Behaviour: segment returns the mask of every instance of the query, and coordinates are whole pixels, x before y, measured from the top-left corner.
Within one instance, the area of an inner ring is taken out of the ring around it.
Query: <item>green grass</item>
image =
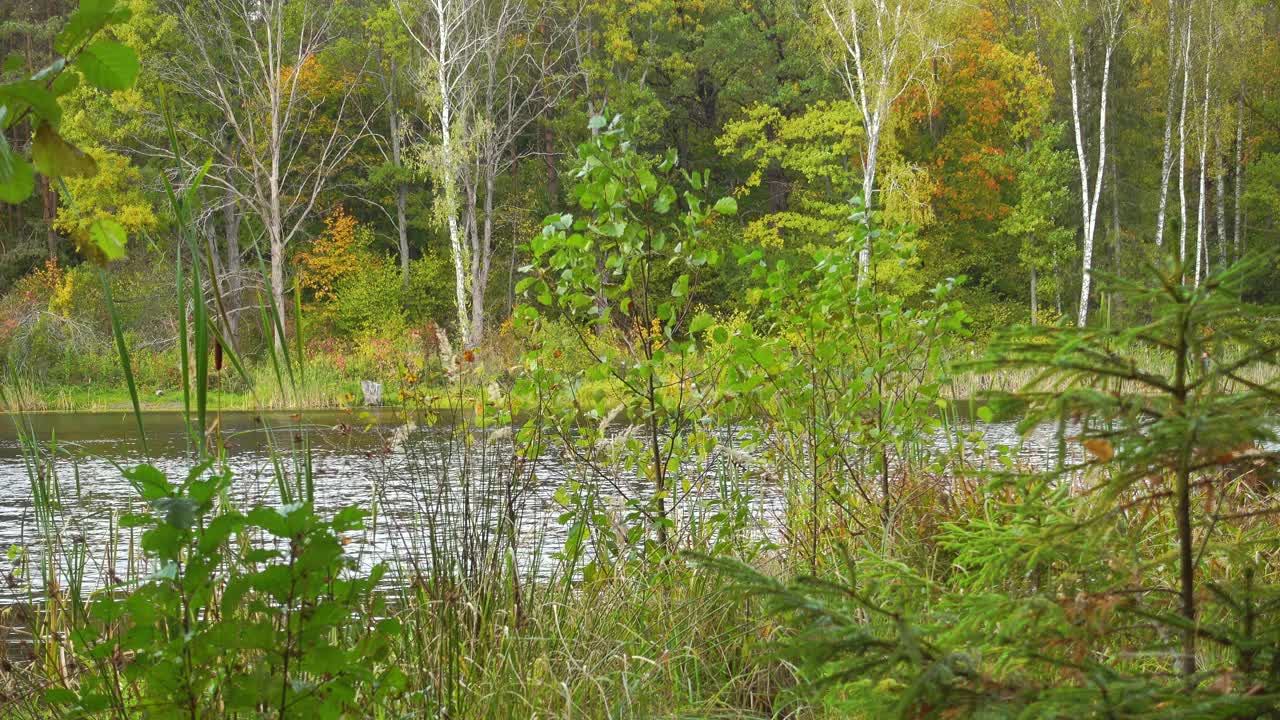
[[[298,389],[276,387],[265,371],[260,373],[262,381],[258,395],[245,391],[208,390],[207,407],[211,410],[341,409],[361,404],[362,396],[359,381],[342,379],[324,383],[310,383]],[[0,412],[80,412],[133,411],[128,387],[38,384],[22,382],[0,384]],[[143,385],[139,387],[139,403],[144,411],[176,411],[184,408],[182,388],[154,388]],[[401,407],[400,385],[384,383],[383,404],[388,407]],[[443,395],[445,388],[418,388],[428,395]],[[447,404],[443,399],[434,404],[442,408]]]

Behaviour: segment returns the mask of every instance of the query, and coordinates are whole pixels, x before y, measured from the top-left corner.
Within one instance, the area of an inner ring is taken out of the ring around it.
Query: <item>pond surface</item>
[[[209,417],[221,429],[234,479],[230,494],[237,507],[281,503],[280,473],[291,483],[302,477],[309,458],[316,508],[324,517],[349,504],[373,510],[366,531],[350,539],[363,567],[388,559],[404,572],[422,574],[443,545],[453,548],[454,560],[466,563],[493,553],[492,529],[507,517],[518,530],[517,562],[530,573],[545,574],[556,565],[551,555],[561,548],[567,531],[558,519],[565,509],[554,496],[567,479],[599,480],[602,495],[617,500],[611,511],[623,515],[621,497],[646,497],[647,486],[623,470],[607,478],[560,452],[548,452],[535,463],[517,466],[503,431],[473,434],[467,443],[457,425],[445,421],[421,428],[391,411],[309,411],[304,414],[228,412]],[[146,510],[120,469],[145,461],[131,412],[109,413],[0,415],[0,605],[30,600],[42,587],[38,559],[43,547],[33,501],[32,474],[60,501],[54,519],[55,533],[62,545],[59,576],[82,576],[85,589],[145,576],[136,530],[118,528],[120,514]],[[144,415],[151,463],[177,482],[186,477],[193,455],[181,413],[153,412]],[[751,520],[765,536],[780,527],[785,498],[779,483],[749,475],[734,480],[747,486],[730,489],[748,495]],[[727,492],[722,476],[692,467],[685,473],[696,480],[678,491],[680,512],[687,512]],[[1040,467],[1057,456],[1053,428],[1036,428],[1017,448],[1019,460]],[[987,444],[1019,445],[1014,422],[995,422],[979,426]],[[39,467],[34,469],[18,438],[17,423],[41,444]],[[65,560],[82,554],[83,563]]]

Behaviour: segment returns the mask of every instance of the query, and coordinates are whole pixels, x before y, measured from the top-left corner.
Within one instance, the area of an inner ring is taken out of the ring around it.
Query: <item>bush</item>
[[[456,313],[453,292],[455,284],[452,267],[449,258],[443,254],[429,254],[411,262],[408,285],[401,300],[410,323],[417,325],[431,322],[451,333],[456,328]]]
[[[404,312],[401,307],[402,286],[398,268],[390,258],[382,257],[362,264],[359,268],[344,276],[339,282],[329,307],[337,331],[348,337],[370,336],[391,337],[402,334],[406,326]]]

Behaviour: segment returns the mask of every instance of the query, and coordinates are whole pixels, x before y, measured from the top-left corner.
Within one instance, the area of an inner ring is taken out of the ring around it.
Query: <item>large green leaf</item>
[[[76,60],[76,64],[89,82],[100,89],[110,91],[127,89],[133,85],[139,70],[139,60],[132,49],[118,42],[109,40],[99,40],[89,45]]]
[[[107,218],[101,218],[93,222],[89,229],[89,239],[103,254],[107,260],[116,260],[125,257],[125,247],[127,240],[127,235],[123,227],[117,221]]]
[[[39,119],[56,126],[61,118],[61,110],[54,95],[43,87],[42,83],[32,80],[22,80],[0,85],[0,99],[9,109],[6,117],[10,119],[6,125],[10,125],[21,117],[22,111],[28,107]]]
[[[36,132],[32,147],[32,160],[36,170],[48,178],[69,177],[90,177],[98,172],[94,158],[66,141],[59,133],[47,124],[41,124]]]
[[[130,10],[126,7],[116,8],[117,0],[81,0],[79,8],[71,14],[66,23],[55,39],[54,47],[57,52],[68,55],[96,33],[108,25],[123,22],[129,18]]]
[[[714,208],[716,212],[722,215],[736,215],[738,208],[736,199],[727,196],[721,198],[715,203]]]
[[[34,190],[34,174],[32,166],[25,159],[11,151],[7,143],[0,135],[0,202],[14,204],[21,203],[31,196]]]

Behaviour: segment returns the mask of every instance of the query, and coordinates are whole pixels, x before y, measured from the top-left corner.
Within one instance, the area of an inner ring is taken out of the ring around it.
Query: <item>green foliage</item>
[[[362,264],[338,283],[331,309],[336,329],[346,337],[358,337],[364,335],[395,336],[404,330],[405,324],[404,312],[399,304],[403,288],[399,269],[392,259],[383,257]]]
[[[413,260],[410,264],[409,281],[404,291],[403,300],[406,315],[411,323],[419,324],[429,322],[446,329],[451,328],[456,321],[451,290],[453,281],[452,270],[449,260],[445,255],[436,253]]]
[[[1030,474],[1007,451],[998,456],[1000,471],[939,528],[903,528],[910,547],[927,551],[923,563],[901,545],[886,548],[860,539],[842,546],[842,562],[818,575],[780,582],[738,562],[700,558],[770,604],[794,631],[780,644],[801,668],[810,697],[839,712],[870,716],[891,708],[895,717],[1187,717],[1226,718],[1263,716],[1280,698],[1271,668],[1280,656],[1280,636],[1274,630],[1280,595],[1270,547],[1275,537],[1270,496],[1255,473],[1269,473],[1275,430],[1266,418],[1278,395],[1274,379],[1259,374],[1280,348],[1260,339],[1259,324],[1273,321],[1273,312],[1241,302],[1239,293],[1267,262],[1256,257],[1220,271],[1197,285],[1182,282],[1183,266],[1173,263],[1153,271],[1148,284],[1112,280],[1114,292],[1153,309],[1151,321],[1130,329],[1024,328],[1001,338],[977,370],[1027,366],[1038,373],[1018,399],[1031,405],[1023,429],[1056,422],[1059,443],[1080,443],[1083,454]]]
[[[767,313],[752,331],[732,339],[733,354],[722,383],[732,400],[724,410],[735,417],[757,417],[762,423],[758,444],[785,465],[794,494],[793,533],[807,538],[792,549],[815,568],[835,527],[854,528],[861,534],[878,523],[856,509],[878,506],[883,532],[891,535],[906,486],[918,450],[929,444],[942,419],[936,413],[948,375],[944,364],[952,343],[965,336],[967,315],[951,297],[958,280],[950,280],[932,289],[922,301],[909,302],[899,286],[917,260],[913,249],[898,232],[881,230],[876,219],[858,211],[849,222],[854,231],[841,246],[814,251],[810,269],[797,271],[782,261],[771,267],[762,262],[760,251],[743,255],[738,262],[755,266],[756,275],[764,277]],[[871,242],[874,271],[869,278],[858,278],[858,250]]]
[[[349,507],[328,520],[318,517],[307,503],[256,508],[246,513],[214,509],[232,480],[230,473],[203,463],[177,484],[148,464],[124,472],[151,512],[123,517],[121,523],[141,530],[141,545],[156,568],[148,580],[126,594],[105,593],[77,611],[86,614],[83,623],[70,637],[72,649],[100,671],[86,675],[75,689],[57,688],[45,692],[45,700],[69,717],[95,717],[105,713],[127,716],[139,711],[158,716],[192,717],[246,713],[288,717],[365,717],[364,708],[384,702],[405,687],[403,672],[387,664],[390,640],[399,629],[372,592],[387,568],[379,566],[366,576],[356,573],[355,560],[344,551],[343,534],[362,528],[365,512]],[[120,672],[102,672],[116,662]]]
[[[24,202],[35,190],[35,171],[50,179],[93,176],[98,170],[92,157],[65,140],[59,133],[63,113],[58,100],[77,86],[80,77],[95,88],[107,92],[126,89],[134,83],[139,70],[138,59],[133,50],[117,41],[95,38],[105,29],[128,19],[130,12],[127,7],[117,7],[115,0],[83,0],[54,40],[54,48],[62,56],[30,77],[0,83],[0,130],[22,125],[35,129],[30,160],[13,150],[4,134],[0,133],[0,202],[14,204]],[[122,228],[114,220],[102,219],[89,226],[87,239],[92,244],[82,249],[109,261],[123,257],[124,236]]]
[[[568,414],[561,427],[573,427],[573,446],[593,455],[609,423],[600,420],[622,414],[645,427],[642,435],[628,439],[620,450],[624,464],[653,485],[649,498],[629,498],[628,536],[633,543],[650,527],[663,551],[674,523],[668,513],[687,489],[672,485],[672,475],[693,452],[711,442],[697,427],[712,399],[712,370],[697,352],[699,338],[713,322],[709,314],[696,312],[697,276],[718,263],[718,253],[704,246],[705,227],[718,216],[731,215],[738,209],[733,198],[723,198],[709,206],[700,196],[708,181],[708,173],[678,169],[674,150],[659,158],[645,157],[634,148],[620,117],[593,116],[589,125],[596,134],[579,148],[574,196],[584,215],[552,215],[546,219],[542,233],[529,243],[534,263],[516,289],[575,323],[586,368],[569,383],[548,380],[574,393],[561,404]],[[579,409],[588,409],[598,424],[594,429],[578,420]],[[576,391],[585,381],[597,389],[583,397]],[[528,307],[524,321],[537,320],[537,310]],[[615,388],[616,394],[599,390],[601,383]]]

